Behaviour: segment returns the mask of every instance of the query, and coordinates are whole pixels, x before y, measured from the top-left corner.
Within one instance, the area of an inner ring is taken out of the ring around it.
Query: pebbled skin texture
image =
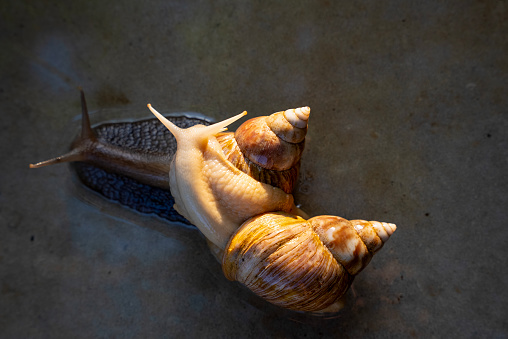
[[[169,190],[169,181],[167,190],[143,184],[126,176],[110,172],[95,166],[81,162],[76,162],[71,165],[80,180],[84,185],[108,199],[142,213],[153,214],[173,222],[180,222],[191,226],[191,223],[174,209],[174,199]],[[156,118],[131,122],[104,123],[93,128],[97,138],[105,142],[122,148],[154,155],[158,154],[175,155],[177,145],[174,137]],[[183,116],[167,116],[174,124],[182,128],[187,128],[198,124],[211,125],[209,121],[198,118]]]
[[[169,190],[165,190],[140,183],[133,179],[113,173],[110,173],[102,169],[86,163],[78,162],[72,164],[72,165],[81,182],[89,188],[110,200],[118,202],[122,205],[142,213],[149,214],[154,214],[164,219],[174,222],[180,222],[191,226],[191,223],[177,212],[173,207],[174,203],[174,199]]]
[[[96,134],[97,138],[113,145],[132,150],[152,154],[168,154],[173,155],[176,151],[177,144],[174,137],[165,126],[160,123],[156,118],[131,122],[106,123],[98,126],[93,129]],[[187,128],[198,124],[207,125],[212,123],[203,119],[181,116],[165,116],[172,122],[180,128]]]

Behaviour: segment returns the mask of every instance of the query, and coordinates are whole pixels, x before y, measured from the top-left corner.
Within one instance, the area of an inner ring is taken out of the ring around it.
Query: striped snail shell
[[[318,216],[308,220],[286,213],[278,212],[263,214],[252,218],[245,222],[231,238],[224,252],[222,264],[224,274],[228,279],[239,281],[260,297],[278,306],[293,310],[312,312],[327,312],[334,311],[334,306],[351,285],[355,275],[367,265],[375,252],[379,250],[397,228],[394,224],[356,220],[350,221],[336,216]]]
[[[232,164],[245,173],[257,180],[282,189],[287,193],[292,193],[297,180],[301,157],[304,149],[307,126],[310,110],[309,106],[273,113],[272,115],[253,118],[245,122],[233,133],[220,133],[217,138],[227,158]]]

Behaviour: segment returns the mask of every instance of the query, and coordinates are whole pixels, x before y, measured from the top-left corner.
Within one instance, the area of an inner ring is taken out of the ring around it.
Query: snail
[[[360,220],[348,220],[333,216],[318,216],[305,220],[294,204],[292,195],[277,187],[260,182],[241,171],[230,162],[220,146],[217,135],[230,124],[244,116],[246,112],[210,126],[195,126],[185,129],[177,127],[160,114],[149,104],[149,108],[177,139],[177,150],[171,164],[170,174],[170,188],[176,202],[175,208],[202,232],[222,261],[223,272],[228,279],[239,281],[259,296],[276,305],[293,310],[311,312],[335,312],[338,300],[350,286],[355,275],[360,272],[394,232],[396,228],[395,224]],[[305,128],[309,109],[301,108],[305,113]]]
[[[67,162],[75,162],[73,166],[79,178],[83,184],[107,198],[144,213],[154,213],[167,220],[190,223],[173,209],[174,200],[169,191],[168,171],[170,161],[176,151],[176,140],[168,130],[155,118],[131,122],[120,122],[101,124],[93,128],[91,127],[84,92],[80,90],[82,111],[81,135],[71,145],[71,150],[64,155],[30,165],[30,168],[39,168],[44,166]],[[281,171],[257,164],[262,160],[259,156],[240,149],[233,133],[220,133],[217,138],[227,156],[238,168],[260,181],[280,187],[287,193],[291,193],[296,183],[306,130],[300,121],[299,136],[300,140],[294,144],[285,141],[274,134],[277,133],[284,138],[282,126],[289,123],[284,114],[295,123],[294,111],[288,111],[275,113],[268,117],[253,118],[248,122],[251,127],[257,124],[263,124],[267,127],[265,119],[270,120],[269,124],[274,131],[266,127],[265,134],[271,137],[271,142],[281,143],[286,150],[285,158],[290,159],[293,164]],[[197,124],[210,125],[209,120],[187,115],[167,117],[179,127],[189,127]],[[287,155],[290,148],[297,148],[299,152]],[[243,132],[237,132],[236,137],[245,140],[242,136]]]
[[[237,280],[266,300],[281,307],[304,312],[337,312],[338,299],[347,291],[355,276],[360,272],[396,229],[395,224],[354,220],[350,221],[336,216],[321,216],[310,218],[295,205],[292,193],[297,177],[311,108],[305,107],[278,112],[269,116],[250,119],[240,126],[235,133],[225,132],[227,126],[244,116],[246,112],[212,125],[208,121],[197,119],[193,121],[165,118],[149,105],[149,109],[163,124],[153,124],[156,119],[124,124],[111,124],[90,128],[84,95],[81,90],[82,114],[82,134],[74,143],[70,152],[62,156],[29,166],[33,168],[69,161],[77,161],[81,180],[99,192],[103,187],[98,179],[107,176],[106,185],[119,179],[122,183],[102,190],[104,194],[119,188],[130,187],[127,200],[135,200],[129,194],[167,194],[167,200],[155,198],[158,214],[173,220],[194,224],[206,238],[211,250],[221,263],[225,276],[231,280]],[[108,135],[114,129],[126,130],[118,139],[127,138],[129,142],[123,143]],[[135,209],[153,211],[143,205]],[[140,137],[140,131],[147,132],[149,136]],[[88,162],[97,167],[88,167],[82,161]],[[125,196],[124,192],[115,192],[119,196]],[[138,189],[139,185],[149,189]],[[171,212],[159,212],[165,209]]]
[[[279,188],[256,180],[236,167],[228,161],[215,135],[225,130],[226,126],[245,116],[247,111],[218,123],[209,126],[197,125],[184,129],[178,127],[164,117],[149,105],[150,110],[168,129],[175,136],[177,143],[177,150],[173,159],[169,173],[171,193],[175,199],[174,208],[185,217],[201,231],[209,241],[223,250],[229,238],[242,222],[252,216],[269,211],[281,211],[298,213],[292,195],[285,192]]]

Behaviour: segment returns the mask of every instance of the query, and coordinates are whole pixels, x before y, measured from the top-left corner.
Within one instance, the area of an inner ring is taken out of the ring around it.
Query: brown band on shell
[[[367,247],[370,252],[374,254],[382,248],[383,242],[374,229],[371,222],[364,220],[350,220],[355,230],[361,238]]]
[[[297,182],[300,164],[300,161],[294,166],[286,170],[280,171],[266,169],[249,160],[241,151],[235,140],[234,133],[230,132],[228,133],[220,133],[216,137],[227,159],[237,168],[258,181],[268,184],[272,186],[281,188],[285,192],[289,194],[292,193]]]
[[[295,127],[302,128],[306,128],[307,126],[310,113],[310,109],[307,105],[306,107],[301,107],[293,109],[289,109],[283,112],[285,119],[290,122],[291,125]]]
[[[367,247],[355,230],[351,222],[341,217],[324,215],[312,218],[308,220],[319,237],[324,244],[333,255],[336,260],[345,267],[348,272],[353,275],[358,274],[362,269],[366,267],[372,258],[372,253],[369,252]]]

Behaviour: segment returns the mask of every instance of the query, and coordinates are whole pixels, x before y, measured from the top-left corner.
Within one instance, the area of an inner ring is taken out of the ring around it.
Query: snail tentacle
[[[226,130],[227,130],[227,126],[233,123],[247,114],[247,112],[245,111],[235,116],[220,122],[207,126],[203,126],[198,130],[201,135],[201,138],[205,139],[209,137],[217,134]],[[178,141],[182,141],[187,130],[188,129],[182,129],[178,127],[162,115],[151,106],[151,104],[147,105],[150,110],[168,129],[175,137]]]
[[[63,155],[50,159],[29,165],[30,168],[37,168],[67,162],[83,161],[86,160],[87,153],[97,141],[97,138],[91,127],[84,92],[81,88],[80,90],[80,96],[82,109],[81,130],[80,138],[75,141],[72,146],[71,151]]]

